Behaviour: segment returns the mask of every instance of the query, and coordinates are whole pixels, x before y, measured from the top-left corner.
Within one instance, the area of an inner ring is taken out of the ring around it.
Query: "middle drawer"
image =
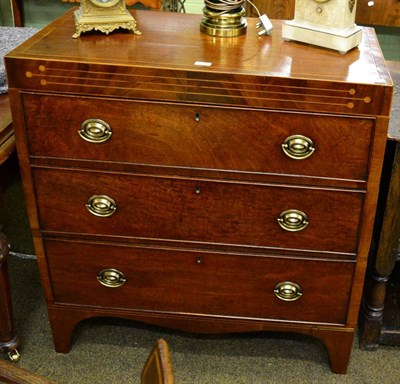
[[[84,171],[35,168],[33,172],[36,188],[41,229],[46,231],[167,240],[201,243],[311,250],[355,254],[357,249],[360,218],[364,196],[360,191],[337,190],[189,179]]]

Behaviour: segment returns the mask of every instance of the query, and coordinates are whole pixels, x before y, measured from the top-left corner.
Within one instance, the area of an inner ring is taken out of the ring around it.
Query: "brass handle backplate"
[[[285,301],[294,301],[299,299],[302,295],[301,287],[297,284],[289,281],[285,281],[277,284],[274,289],[274,293],[278,299]]]
[[[277,219],[279,226],[286,231],[295,232],[301,231],[307,227],[309,223],[307,215],[303,212],[295,209],[291,209],[282,212]]]
[[[112,198],[105,195],[93,195],[87,200],[86,207],[90,213],[96,216],[101,217],[108,217],[112,216],[115,212],[117,208],[116,202]]]
[[[121,286],[125,284],[126,282],[126,278],[123,273],[115,269],[104,269],[99,272],[97,276],[97,280],[103,285],[110,288],[116,288]]]
[[[292,159],[297,160],[302,160],[307,158],[311,156],[315,151],[315,147],[313,141],[309,138],[305,136],[299,135],[292,135],[294,136],[287,137],[282,144],[283,153]]]
[[[81,128],[78,132],[81,138],[88,142],[93,143],[103,143],[110,139],[112,135],[112,131],[110,125],[102,120],[98,119],[88,119],[81,124]]]

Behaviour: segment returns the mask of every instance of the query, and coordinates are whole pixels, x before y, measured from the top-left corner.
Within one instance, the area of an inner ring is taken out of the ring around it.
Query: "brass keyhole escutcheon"
[[[86,207],[90,213],[96,216],[101,217],[108,217],[112,216],[115,212],[117,208],[116,202],[110,197],[105,195],[93,195],[87,200]]]
[[[303,212],[295,209],[291,209],[282,212],[277,219],[279,226],[283,229],[290,232],[297,232],[302,230],[306,228],[309,223],[307,215]]]
[[[285,281],[277,284],[274,289],[274,293],[278,299],[285,301],[293,301],[297,300],[302,296],[302,292],[301,287],[297,284],[289,281]]]
[[[78,132],[79,136],[84,140],[91,143],[103,143],[109,140],[112,135],[112,131],[110,125],[104,121],[99,119],[88,119],[81,124],[81,127]]]
[[[313,141],[309,138],[305,136],[299,135],[294,135],[286,138],[282,145],[282,149],[286,156],[292,159],[297,160],[303,160],[311,156],[315,152],[315,147]]]
[[[115,269],[109,268],[111,269],[104,269],[99,272],[97,276],[97,280],[103,285],[110,288],[116,288],[121,286],[125,284],[126,283],[126,279],[123,273]]]

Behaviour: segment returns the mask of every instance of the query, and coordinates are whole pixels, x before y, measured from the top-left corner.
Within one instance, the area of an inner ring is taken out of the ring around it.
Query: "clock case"
[[[362,32],[361,28],[355,24],[356,5],[356,0],[296,0],[294,19],[285,23],[282,30],[282,35],[285,40],[292,40],[337,50],[343,54],[360,44],[362,36]]]
[[[111,0],[107,2],[103,2],[94,0],[81,0],[80,8],[74,12],[75,20],[75,27],[76,31],[72,38],[78,38],[83,33],[93,30],[97,30],[103,33],[108,34],[116,29],[121,28],[133,31],[136,34],[140,34],[136,21],[127,9],[124,0]]]

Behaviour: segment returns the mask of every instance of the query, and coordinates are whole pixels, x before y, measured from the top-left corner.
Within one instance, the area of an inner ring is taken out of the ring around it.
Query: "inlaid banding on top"
[[[284,82],[279,78],[263,76],[240,75],[184,71],[158,70],[147,68],[111,68],[107,65],[92,64],[83,66],[78,64],[64,67],[55,62],[51,63],[44,62],[36,64],[35,69],[27,67],[26,77],[31,80],[25,85],[29,89],[40,89],[44,87],[49,91],[55,90],[62,86],[67,93],[86,95],[107,96],[148,100],[159,100],[201,103],[206,100],[211,100],[217,105],[245,105],[249,107],[323,112],[334,113],[345,113],[349,112],[368,115],[381,108],[381,104],[376,101],[380,99],[380,95],[370,93],[367,86],[360,84],[334,87],[324,81],[313,81],[298,79],[288,82]]]

